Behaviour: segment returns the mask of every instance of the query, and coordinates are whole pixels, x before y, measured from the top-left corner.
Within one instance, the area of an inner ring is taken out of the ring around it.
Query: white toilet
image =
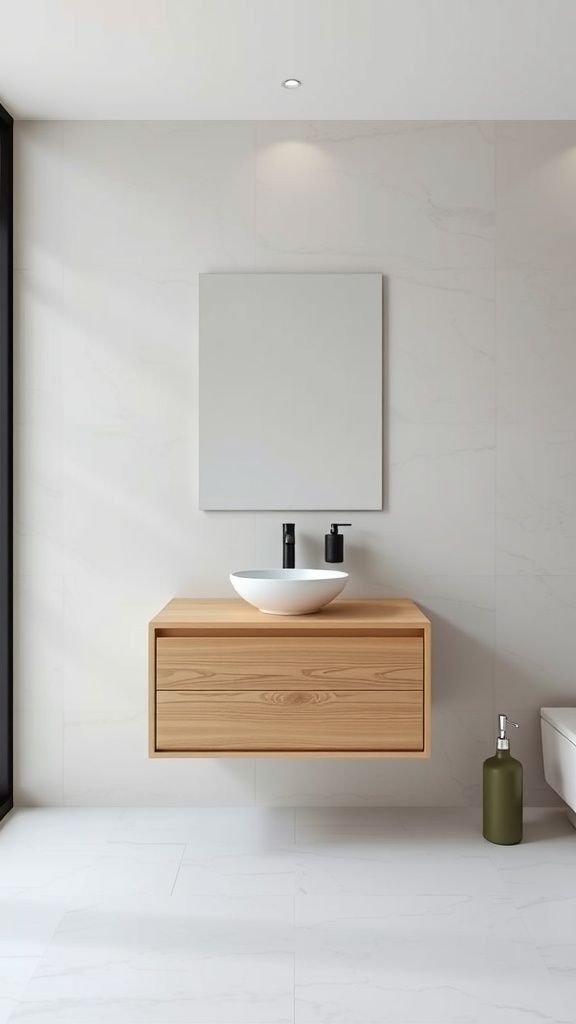
[[[576,708],[541,708],[541,728],[544,770],[546,781],[568,805],[567,815],[571,824],[576,828]]]

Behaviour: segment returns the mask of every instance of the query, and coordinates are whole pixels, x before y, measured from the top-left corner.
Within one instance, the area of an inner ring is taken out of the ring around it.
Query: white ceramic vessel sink
[[[264,613],[283,615],[296,615],[313,613],[331,602],[344,588],[348,579],[348,574],[340,571],[308,569],[272,569],[270,570],[250,570],[231,573],[230,580],[238,595]]]

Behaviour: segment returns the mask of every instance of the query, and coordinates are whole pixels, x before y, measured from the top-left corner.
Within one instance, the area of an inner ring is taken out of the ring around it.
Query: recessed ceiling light
[[[301,80],[290,78],[283,81],[282,85],[287,89],[297,89],[301,84]]]

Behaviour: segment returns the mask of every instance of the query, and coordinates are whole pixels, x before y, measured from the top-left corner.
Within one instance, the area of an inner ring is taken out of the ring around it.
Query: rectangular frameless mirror
[[[200,508],[207,510],[365,510],[382,508],[382,276],[378,274],[245,274],[200,274]]]

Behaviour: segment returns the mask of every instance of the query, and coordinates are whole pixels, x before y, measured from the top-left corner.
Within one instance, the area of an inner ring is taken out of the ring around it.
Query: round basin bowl
[[[249,570],[230,573],[230,580],[232,585],[240,597],[261,611],[269,614],[286,615],[298,615],[316,612],[334,599],[344,588],[348,579],[348,574],[340,571],[308,569],[272,569],[270,570]]]

